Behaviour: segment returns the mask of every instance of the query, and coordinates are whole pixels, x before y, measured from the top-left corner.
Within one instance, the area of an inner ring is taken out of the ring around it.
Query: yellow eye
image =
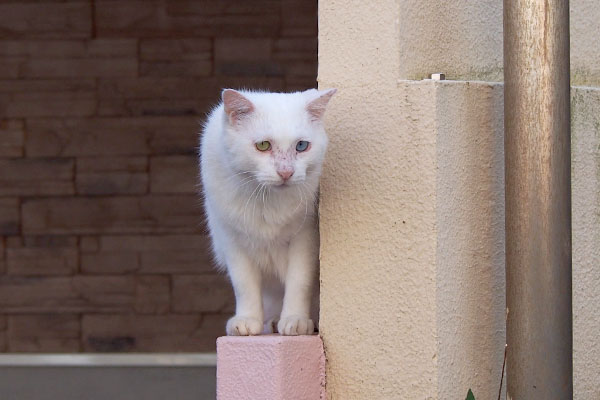
[[[263,141],[256,143],[256,146],[257,150],[262,151],[266,151],[270,149],[271,147],[271,145],[269,141]]]

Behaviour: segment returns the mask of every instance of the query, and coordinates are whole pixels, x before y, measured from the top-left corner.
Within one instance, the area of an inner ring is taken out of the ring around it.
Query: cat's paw
[[[293,315],[286,317],[280,319],[277,325],[278,331],[281,335],[310,335],[314,334],[314,324],[312,320],[308,318]]]
[[[238,316],[234,316],[227,321],[226,327],[226,331],[227,335],[232,336],[239,336],[258,335],[262,333],[263,327],[263,323],[259,320],[254,318],[248,317]]]

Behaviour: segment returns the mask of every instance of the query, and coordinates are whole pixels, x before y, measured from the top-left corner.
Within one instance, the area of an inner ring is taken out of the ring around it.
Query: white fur
[[[230,335],[254,335],[262,333],[265,321],[268,329],[275,322],[279,333],[286,335],[312,334],[318,317],[310,312],[314,289],[318,286],[318,249],[319,245],[316,210],[316,204],[319,176],[328,141],[321,119],[325,106],[336,90],[324,91],[313,90],[285,94],[224,90],[223,95],[224,101],[212,111],[205,125],[200,145],[201,159],[201,176],[207,219],[217,264],[228,272],[236,297],[236,314],[227,323],[226,332]],[[310,141],[310,149],[304,152],[295,152],[298,140]],[[272,151],[259,152],[255,143],[270,140]],[[281,168],[294,171],[286,183],[277,173]],[[318,304],[313,300],[313,307],[318,309]]]

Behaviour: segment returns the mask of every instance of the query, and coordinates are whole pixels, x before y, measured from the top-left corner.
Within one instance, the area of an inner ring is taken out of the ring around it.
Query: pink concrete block
[[[312,400],[325,399],[325,359],[322,341],[319,336],[296,336],[263,335],[246,337],[232,336],[217,338],[217,400]]]

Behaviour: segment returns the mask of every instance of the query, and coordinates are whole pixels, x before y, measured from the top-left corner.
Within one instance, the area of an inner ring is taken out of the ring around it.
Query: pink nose
[[[278,170],[277,172],[280,177],[285,181],[286,181],[293,175],[294,171],[292,170]]]

